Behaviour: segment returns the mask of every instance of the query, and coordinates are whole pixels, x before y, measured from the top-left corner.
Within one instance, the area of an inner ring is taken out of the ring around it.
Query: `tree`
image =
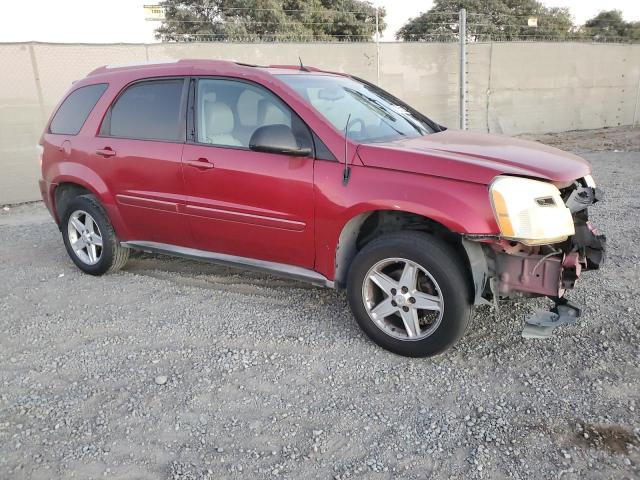
[[[431,9],[417,17],[409,20],[396,34],[396,38],[407,41],[426,40],[449,41],[458,37],[458,11],[464,7],[467,12],[467,38],[471,41],[494,40],[525,40],[540,38],[564,39],[572,36],[572,20],[568,8],[552,8],[546,7],[536,0],[435,0],[435,4]],[[537,26],[528,26],[528,20],[531,16],[537,18]]]
[[[348,41],[369,40],[375,33],[376,9],[370,2],[365,0],[166,0],[159,3],[165,8],[165,19],[156,31],[156,38],[166,41],[194,41],[198,40],[215,41],[334,40]],[[383,31],[385,13],[384,9],[379,9],[379,30]]]
[[[596,41],[636,41],[640,40],[640,22],[625,22],[619,10],[611,10],[609,11],[602,11],[585,23],[584,27],[581,28],[581,32],[584,37],[592,39]]]

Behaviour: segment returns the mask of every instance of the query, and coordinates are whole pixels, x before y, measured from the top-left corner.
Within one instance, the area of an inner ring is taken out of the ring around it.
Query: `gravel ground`
[[[377,348],[356,328],[343,293],[227,268],[150,255],[138,256],[120,273],[98,278],[81,274],[67,258],[59,233],[40,203],[0,211],[0,479],[91,478],[134,479],[269,478],[554,479],[628,479],[640,477],[640,373],[637,233],[640,227],[640,142],[584,154],[593,162],[596,180],[606,190],[607,199],[592,210],[594,222],[609,236],[609,260],[600,272],[588,272],[569,297],[587,308],[578,325],[560,328],[549,340],[522,340],[523,317],[546,302],[517,302],[505,306],[496,317],[487,307],[478,309],[469,332],[453,350],[433,359],[406,359]],[[596,134],[568,134],[585,151]]]

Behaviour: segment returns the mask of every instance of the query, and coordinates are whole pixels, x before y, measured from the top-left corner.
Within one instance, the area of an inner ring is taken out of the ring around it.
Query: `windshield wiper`
[[[383,104],[379,100],[370,97],[358,91],[347,88],[344,89],[348,92],[352,94],[363,103],[376,111],[380,113],[385,117],[395,122],[397,121],[394,115],[398,116],[404,120],[420,134],[424,135],[428,132],[401,113],[390,109]],[[403,136],[407,136],[393,127],[394,126],[388,125]]]
[[[382,105],[377,104],[371,99],[365,95],[360,92],[345,87],[344,90],[348,93],[352,95],[358,101],[366,107],[371,109],[380,115],[385,117],[390,120],[396,121],[394,116],[386,109]]]
[[[409,116],[407,110],[404,115],[400,112],[396,111],[392,109],[388,109],[399,115],[402,118],[408,123],[419,133],[423,134],[423,135],[427,133],[427,131],[414,122]],[[370,98],[362,94],[366,98],[373,102],[381,108],[386,108],[380,101],[374,98]]]
[[[406,136],[406,134],[402,132],[386,121],[385,118],[391,120],[395,122],[397,120],[389,112],[377,105],[371,103],[370,99],[361,93],[351,89],[345,88],[344,90],[351,95],[357,101],[362,104],[367,108],[373,110],[380,115],[381,121],[385,123],[386,125],[397,133],[402,136]]]

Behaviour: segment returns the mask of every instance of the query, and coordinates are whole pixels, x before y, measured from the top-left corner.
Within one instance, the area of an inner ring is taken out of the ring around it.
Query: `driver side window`
[[[197,84],[196,103],[197,141],[201,143],[225,147],[248,148],[253,134],[258,128],[268,125],[284,125],[291,129],[299,147],[311,148],[312,144],[311,136],[306,126],[282,101],[266,89],[246,82],[217,79],[200,79]]]

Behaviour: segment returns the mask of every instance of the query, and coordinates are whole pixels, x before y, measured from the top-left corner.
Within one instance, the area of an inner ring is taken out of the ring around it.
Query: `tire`
[[[121,246],[105,210],[93,195],[82,195],[74,198],[70,201],[63,213],[60,225],[64,243],[68,254],[73,262],[84,272],[93,275],[100,275],[120,270],[126,263],[129,257],[129,249]],[[102,246],[98,245],[100,237]],[[82,249],[77,248],[84,245]],[[76,246],[75,250],[72,244]]]
[[[467,279],[468,273],[463,261],[453,249],[437,237],[414,231],[400,231],[383,235],[373,240],[357,253],[350,267],[347,282],[347,295],[351,309],[360,327],[378,345],[396,354],[412,357],[427,357],[443,352],[463,336],[469,324],[472,310],[472,297]],[[415,282],[405,279],[416,278]],[[403,290],[403,286],[412,289]]]

